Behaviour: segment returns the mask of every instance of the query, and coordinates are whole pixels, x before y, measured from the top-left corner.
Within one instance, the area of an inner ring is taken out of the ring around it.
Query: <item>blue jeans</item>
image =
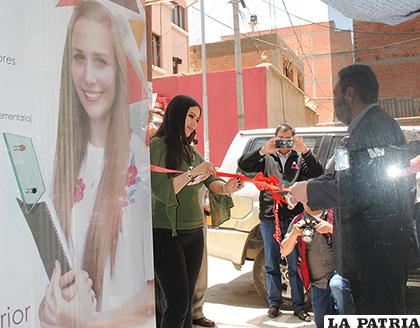
[[[305,309],[304,296],[304,286],[301,278],[298,272],[298,263],[300,256],[299,248],[296,246],[292,252],[286,257],[287,261],[289,278],[289,282],[291,290],[292,304],[292,309],[296,312],[298,312]],[[284,236],[288,230],[291,219],[287,220],[284,219],[280,221],[281,225],[282,235]]]
[[[415,206],[415,224],[417,236],[417,237],[420,244],[420,203],[416,203]]]
[[[267,301],[269,305],[276,305],[280,306],[282,303],[282,286],[280,268],[280,264],[281,254],[279,245],[273,236],[275,229],[275,224],[273,220],[260,220],[260,229],[264,244],[265,264],[266,274],[267,296]],[[297,269],[297,264],[299,256],[299,250],[296,248],[288,257],[287,255],[288,268],[292,299],[292,306],[294,311],[298,311],[304,309],[304,296],[303,283],[298,274]],[[282,230],[284,234],[287,230],[287,226],[284,228],[285,223],[282,223]]]
[[[330,288],[329,287],[325,289],[317,287],[312,284],[311,289],[312,307],[314,315],[314,320],[317,328],[324,328],[324,315],[332,315],[336,314],[334,310],[334,301],[332,297]]]
[[[355,314],[355,309],[353,301],[352,294],[350,287],[350,283],[349,280],[341,276],[337,272],[330,278],[329,286],[331,290],[331,294],[334,300],[336,307],[337,313],[340,315],[351,315]]]
[[[260,231],[263,239],[265,262],[266,275],[267,297],[267,301],[270,306],[274,305],[281,306],[282,302],[282,286],[280,268],[280,261],[281,257],[279,244],[277,242],[273,237],[274,229],[275,225],[273,220],[260,220]]]
[[[291,290],[292,302],[292,309],[296,312],[300,311],[305,309],[304,298],[304,286],[301,278],[298,273],[298,262],[300,255],[297,245],[292,252],[286,257],[288,266],[289,280]]]

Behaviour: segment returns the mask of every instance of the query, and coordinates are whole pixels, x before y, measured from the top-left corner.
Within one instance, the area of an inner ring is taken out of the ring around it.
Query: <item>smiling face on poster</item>
[[[106,128],[108,126],[111,110],[115,96],[116,90],[116,81],[117,65],[111,35],[108,26],[103,22],[98,22],[81,17],[74,24],[72,36],[72,50],[71,69],[72,81],[83,109],[89,118],[90,124],[97,124],[102,125]]]
[[[5,146],[0,158],[4,172],[0,203],[7,215],[0,222],[7,234],[0,230],[0,240],[7,242],[8,252],[3,254],[5,247],[0,247],[2,259],[9,263],[1,273],[0,290],[4,291],[0,300],[0,327],[16,327],[24,323],[28,327],[125,327],[129,324],[138,327],[155,327],[154,310],[149,167],[149,151],[145,143],[149,91],[142,67],[146,60],[144,11],[135,0],[122,2],[105,0],[69,1],[60,0],[53,4],[49,1],[39,1],[35,4],[12,3],[1,21],[14,27],[5,44],[11,67],[0,67],[0,86],[10,85],[11,91],[1,102],[9,112],[0,113],[0,128]],[[31,46],[35,63],[42,60],[43,64],[37,66],[25,61],[25,49]],[[27,77],[19,91],[26,97],[18,97],[16,88],[23,76]],[[23,24],[8,18],[19,13],[24,17]],[[31,9],[39,11],[41,15],[28,15]],[[23,261],[12,261],[20,257]]]

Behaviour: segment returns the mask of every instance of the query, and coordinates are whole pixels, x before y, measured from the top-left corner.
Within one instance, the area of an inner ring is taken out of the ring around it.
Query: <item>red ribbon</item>
[[[275,219],[275,232],[273,236],[278,243],[281,244],[281,233],[280,222],[278,214],[278,205],[282,206],[281,202],[282,203],[287,204],[287,203],[283,196],[278,192],[282,192],[285,190],[279,186],[281,181],[276,176],[272,176],[266,177],[261,171],[253,178],[249,178],[243,175],[221,172],[216,172],[216,175],[220,177],[233,178],[239,178],[241,181],[253,183],[260,191],[265,190],[269,191],[272,196],[274,200],[273,211]],[[184,171],[164,168],[154,165],[150,165],[150,171],[158,173],[185,173]]]
[[[281,187],[277,185],[281,182],[278,178],[274,176],[266,177],[260,172],[253,178],[249,178],[243,175],[221,172],[217,172],[216,175],[220,177],[233,178],[238,178],[245,182],[249,182],[254,184],[259,190],[266,190],[270,191],[274,199],[279,202],[287,203],[281,194],[276,192],[282,192],[285,190]],[[150,165],[151,172],[162,173],[185,173],[184,171],[164,168],[154,165]]]

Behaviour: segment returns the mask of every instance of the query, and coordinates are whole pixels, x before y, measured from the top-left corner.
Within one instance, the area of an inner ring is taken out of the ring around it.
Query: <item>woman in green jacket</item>
[[[243,184],[240,180],[233,178],[226,182],[215,176],[216,172],[214,166],[210,163],[205,161],[202,157],[191,145],[195,137],[196,131],[201,115],[201,109],[198,103],[190,97],[178,94],[167,106],[163,122],[156,135],[150,142],[151,164],[185,172],[180,174],[151,173],[154,257],[155,274],[165,296],[167,307],[162,316],[161,328],[192,328],[191,301],[202,259],[203,251],[203,214],[199,199],[199,191],[203,183],[213,193],[219,195],[228,195],[242,188]]]

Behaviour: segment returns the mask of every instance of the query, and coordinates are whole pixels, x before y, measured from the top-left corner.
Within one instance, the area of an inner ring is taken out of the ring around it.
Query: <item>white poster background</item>
[[[61,64],[67,25],[73,10],[73,6],[55,7],[59,0],[12,0],[0,0],[0,133],[6,132],[31,137],[35,147],[46,187],[46,193],[50,194],[56,138],[61,68]],[[15,198],[18,194],[18,189],[3,137],[0,135],[0,262],[0,327],[39,327],[38,308],[40,301],[45,294],[48,280],[32,236]],[[131,126],[144,142],[147,123],[148,98],[130,105]],[[146,57],[145,40],[139,48],[127,33],[126,39],[127,57],[131,60],[140,80],[145,83],[145,74],[137,63]],[[140,7],[140,14],[105,0],[100,2],[110,9],[120,22],[124,21],[128,24],[129,17],[144,17],[144,12]],[[143,153],[141,172],[148,172],[149,160],[148,152]],[[150,189],[148,173],[144,173],[145,179],[144,188]],[[152,258],[151,247],[151,231],[146,237],[150,247],[150,258]],[[24,120],[11,119],[13,114],[19,114]],[[146,208],[143,213],[149,214],[147,219],[150,223],[150,208]]]

